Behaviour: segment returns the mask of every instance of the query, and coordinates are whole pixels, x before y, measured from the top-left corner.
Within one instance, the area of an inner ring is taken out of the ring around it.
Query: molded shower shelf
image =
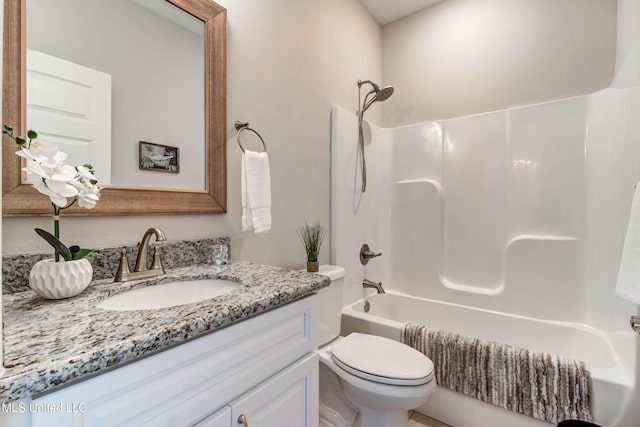
[[[579,238],[574,236],[546,234],[519,234],[514,236],[502,235],[499,241],[492,242],[495,253],[496,268],[493,275],[480,276],[476,282],[467,273],[458,277],[446,270],[447,254],[445,250],[445,240],[447,236],[444,230],[446,211],[445,206],[447,201],[441,185],[436,179],[425,179],[396,180],[397,193],[402,201],[413,201],[417,212],[405,215],[398,226],[407,230],[403,236],[412,236],[416,229],[429,229],[424,235],[433,237],[426,243],[414,244],[412,251],[422,251],[423,255],[429,254],[430,259],[437,260],[428,267],[434,272],[438,271],[439,280],[444,287],[456,291],[487,296],[493,296],[503,293],[507,286],[515,286],[525,277],[540,284],[549,282],[550,278],[544,274],[549,268],[541,268],[548,261],[540,260],[541,252],[549,255],[551,259],[563,259],[570,263],[574,260],[574,248],[565,245],[576,245]],[[467,266],[473,262],[482,262],[482,260],[470,259],[468,263],[457,262],[458,267]],[[535,263],[535,267],[529,267],[522,260]],[[457,254],[449,253],[449,257]]]
[[[536,235],[518,235],[513,238],[507,243],[503,252],[503,266],[502,277],[499,283],[493,287],[483,287],[465,284],[457,283],[450,281],[445,277],[441,275],[440,279],[443,285],[450,289],[478,294],[491,296],[499,294],[504,291],[505,287],[507,262],[507,253],[512,245],[522,242],[533,241],[540,242],[544,241],[549,242],[575,242],[579,238],[568,236]]]
[[[440,183],[434,180],[430,179],[416,179],[412,180],[404,180],[396,181],[396,184],[402,185],[411,184],[422,183],[426,183],[431,185],[436,188],[439,194],[442,194],[442,187]]]
[[[521,241],[533,240],[538,241],[575,241],[579,239],[577,237],[567,236],[542,235],[541,235],[518,235],[511,239],[507,244],[507,248],[514,243]]]

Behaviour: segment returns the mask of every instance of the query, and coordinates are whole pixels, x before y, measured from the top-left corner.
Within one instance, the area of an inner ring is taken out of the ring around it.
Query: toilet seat
[[[363,379],[383,384],[409,386],[413,386],[426,384],[434,378],[434,369],[432,361],[422,353],[408,346],[393,340],[377,336],[357,333],[353,333],[339,340],[331,347],[332,359],[339,368],[353,375]]]

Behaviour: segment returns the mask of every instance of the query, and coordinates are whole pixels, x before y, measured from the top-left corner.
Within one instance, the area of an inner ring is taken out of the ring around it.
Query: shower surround
[[[593,328],[601,332],[617,356],[621,377],[614,380],[629,386],[627,396],[600,423],[616,426],[629,402],[635,379],[636,343],[627,323],[630,315],[637,313],[637,307],[613,294],[634,188],[640,176],[640,88],[630,89],[607,89],[590,95],[488,113],[385,130],[365,123],[369,183],[365,195],[360,193],[357,159],[357,116],[335,107],[332,112],[332,262],[346,268],[345,306],[365,296],[360,284],[363,278],[385,283],[385,288],[418,297],[490,311]],[[356,252],[363,242],[385,255],[361,267]],[[456,418],[442,420],[462,427]],[[594,399],[607,391],[594,390]],[[452,418],[463,411],[452,411]],[[510,329],[508,324],[495,326]]]

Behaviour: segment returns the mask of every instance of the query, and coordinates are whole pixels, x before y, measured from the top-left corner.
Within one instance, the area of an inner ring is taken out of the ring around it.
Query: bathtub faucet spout
[[[384,294],[385,292],[382,286],[382,282],[378,282],[378,283],[371,281],[365,278],[362,283],[363,288],[372,288],[376,289],[378,295],[379,294]]]

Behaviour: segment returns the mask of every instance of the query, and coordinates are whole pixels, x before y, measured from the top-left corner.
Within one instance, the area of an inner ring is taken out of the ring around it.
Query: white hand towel
[[[261,233],[268,232],[271,228],[271,200],[269,158],[266,152],[259,153],[253,151],[245,150],[242,159],[241,184],[243,213],[242,217],[243,231],[247,231],[253,228],[255,233]]]
[[[630,217],[626,235],[618,277],[616,289],[617,294],[637,304],[640,304],[640,183],[638,183],[635,190],[632,205]]]

